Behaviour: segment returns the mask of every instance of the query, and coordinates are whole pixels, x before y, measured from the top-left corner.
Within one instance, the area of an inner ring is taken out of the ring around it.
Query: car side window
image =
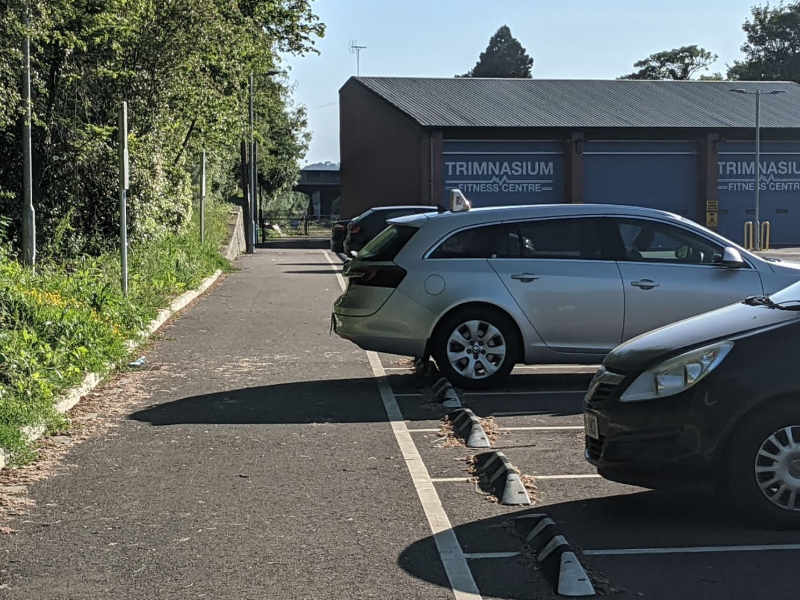
[[[723,255],[723,248],[683,229],[659,222],[643,220],[620,220],[618,224],[619,234],[622,241],[624,255],[623,260],[646,262],[656,262],[694,264],[715,264],[721,262]]]
[[[519,255],[518,242],[514,232],[507,225],[499,224],[466,229],[455,233],[450,236],[435,249],[429,258],[438,259],[491,258],[505,258],[512,252],[515,257]]]
[[[521,258],[558,259],[605,259],[601,237],[601,221],[597,219],[584,219],[551,219],[523,222],[517,224],[521,246]]]

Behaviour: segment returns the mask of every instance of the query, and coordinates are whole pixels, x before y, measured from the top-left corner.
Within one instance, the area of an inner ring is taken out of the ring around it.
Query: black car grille
[[[607,400],[613,396],[616,389],[617,389],[618,385],[607,383],[600,383],[595,389],[591,397],[591,401],[600,402]]]
[[[616,397],[620,392],[621,386],[626,376],[620,374],[614,373],[601,368],[595,376],[590,384],[589,391],[586,397],[587,404],[592,405],[601,404]]]
[[[595,461],[599,460],[601,456],[605,438],[601,435],[599,439],[592,438],[586,435],[586,447],[587,453],[590,459]]]

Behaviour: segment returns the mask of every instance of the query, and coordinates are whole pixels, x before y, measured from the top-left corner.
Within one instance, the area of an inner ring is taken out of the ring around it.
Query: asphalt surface
[[[12,523],[18,534],[0,537],[0,598],[451,598],[528,600],[555,598],[552,585],[525,547],[519,531],[527,516],[546,512],[578,550],[598,592],[606,597],[661,599],[680,597],[714,600],[796,597],[793,569],[800,550],[778,550],[775,545],[800,543],[798,532],[777,532],[751,526],[717,499],[694,491],[658,492],[604,481],[583,458],[582,397],[593,369],[518,367],[502,389],[461,395],[463,403],[481,417],[492,417],[497,428],[495,444],[523,474],[535,477],[534,506],[501,507],[473,482],[467,459],[477,453],[438,433],[445,410],[431,398],[430,381],[415,375],[404,358],[380,355],[387,383],[452,528],[480,595],[470,596],[447,578],[418,494],[386,412],[367,353],[329,333],[329,307],[340,291],[330,254],[317,249],[268,249],[238,259],[239,269],[173,323],[147,353],[148,371],[131,373],[99,392],[124,407],[121,423],[105,433],[73,448],[63,461],[70,468],[31,486],[36,507]]]
[[[329,308],[340,291],[335,276],[321,251],[268,249],[237,260],[239,269],[180,317],[146,355],[151,370],[135,375],[145,392],[114,431],[74,447],[65,460],[72,468],[33,485],[30,491],[37,508],[11,524],[18,533],[0,537],[2,568],[0,597],[20,599],[137,598],[451,598],[450,590],[412,574],[421,570],[439,582],[444,578],[426,521],[389,424],[364,352],[329,333]],[[416,543],[413,554],[402,555],[404,549]]]

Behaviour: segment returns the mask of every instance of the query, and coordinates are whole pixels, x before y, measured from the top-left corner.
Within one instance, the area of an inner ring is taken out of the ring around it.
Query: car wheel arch
[[[740,428],[750,421],[752,416],[759,411],[763,411],[766,407],[795,402],[800,409],[800,389],[789,392],[782,392],[778,394],[764,398],[760,400],[742,412],[734,419],[730,423],[724,432],[720,437],[719,441],[714,451],[714,462],[724,461],[729,453],[731,445],[736,438],[735,434]]]
[[[516,358],[524,362],[525,344],[525,339],[523,335],[517,319],[507,310],[501,306],[490,302],[480,301],[470,301],[457,304],[441,314],[431,331],[426,342],[426,355],[429,354],[431,342],[439,332],[441,325],[453,314],[458,311],[470,308],[483,308],[497,311],[501,313],[509,319],[514,324],[515,332],[522,356]]]

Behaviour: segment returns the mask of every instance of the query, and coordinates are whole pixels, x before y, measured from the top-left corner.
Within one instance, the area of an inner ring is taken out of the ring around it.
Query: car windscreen
[[[363,261],[392,261],[398,253],[416,232],[418,228],[405,225],[390,225],[369,241],[358,253],[357,258]]]

